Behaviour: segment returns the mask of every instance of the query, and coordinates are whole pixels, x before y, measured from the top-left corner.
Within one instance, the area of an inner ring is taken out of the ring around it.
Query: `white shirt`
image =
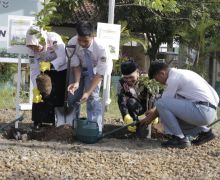
[[[208,83],[208,82],[199,75],[193,71],[180,69],[170,68],[168,78],[166,82],[166,86],[164,91],[162,95],[162,97],[178,97],[178,95],[192,101],[192,102],[197,101],[209,102],[217,107],[219,102],[219,98],[217,93],[216,92]]]
[[[106,47],[101,44],[97,38],[94,38],[88,50],[89,51],[91,56],[94,74],[105,75],[105,74],[107,70],[109,61],[110,61],[109,57],[109,53]],[[86,64],[84,57],[84,48],[81,47],[78,43],[77,36],[72,37],[68,43],[68,45],[76,45],[76,49],[75,53],[71,59],[71,66],[74,67],[80,66],[85,67],[87,67]],[[69,47],[69,51],[70,55],[72,53],[70,48]]]
[[[60,36],[57,33],[53,32],[46,32],[45,36],[46,42],[46,46],[45,46],[43,51],[41,52],[35,52],[31,51],[30,54],[31,56],[32,54],[33,58],[30,58],[31,78],[32,82],[34,87],[36,87],[36,78],[40,73],[39,66],[39,62],[42,61],[50,61],[53,65],[54,69],[57,71],[61,71],[66,69],[67,67],[66,57],[65,50],[65,45],[63,41]]]

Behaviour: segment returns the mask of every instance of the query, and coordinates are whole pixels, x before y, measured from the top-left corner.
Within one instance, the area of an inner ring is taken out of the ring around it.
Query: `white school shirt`
[[[89,48],[88,49],[90,53],[92,60],[93,70],[94,74],[105,75],[108,69],[108,65],[110,60],[109,57],[109,53],[106,47],[96,38],[94,38]],[[68,45],[76,45],[76,49],[75,53],[71,59],[71,67],[76,67],[80,65],[82,67],[87,67],[86,62],[84,58],[84,48],[81,47],[78,43],[77,36],[72,37],[68,43]],[[69,49],[70,54],[72,53],[71,50],[73,49]]]
[[[63,41],[60,36],[57,33],[53,32],[46,32],[45,36],[46,44],[43,51],[41,52],[34,52],[30,50],[29,56],[30,58],[31,78],[33,85],[33,87],[36,87],[36,77],[40,74],[39,63],[41,61],[48,61],[52,63],[55,70],[57,71],[61,71],[66,69],[67,67],[66,57],[65,50],[65,45]]]
[[[188,70],[180,69],[170,68],[168,78],[166,82],[166,86],[164,91],[162,95],[162,97],[176,97],[180,96],[192,101],[192,102],[199,101],[208,102],[216,106],[217,108],[219,101],[219,97],[215,90],[208,84],[208,82],[195,72]]]

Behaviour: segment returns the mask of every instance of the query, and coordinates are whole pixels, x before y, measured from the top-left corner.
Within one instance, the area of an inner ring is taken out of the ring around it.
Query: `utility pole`
[[[104,112],[107,111],[108,111],[108,106],[111,102],[110,95],[111,77],[112,67],[113,69],[113,64],[112,59],[110,59],[108,60],[112,62],[109,65],[110,71],[106,73],[105,77],[104,75],[103,86],[103,107],[105,107],[103,113],[103,120],[104,118]],[[108,23],[110,24],[114,24],[114,14],[115,4],[115,0],[109,0],[109,4],[108,19]]]
[[[109,0],[109,8],[108,19],[108,23],[113,24],[114,24],[114,14],[115,4],[115,0]]]

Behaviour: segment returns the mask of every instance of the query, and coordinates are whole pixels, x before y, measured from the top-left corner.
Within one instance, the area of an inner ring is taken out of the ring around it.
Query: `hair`
[[[138,69],[138,67],[137,63],[134,62],[136,61],[130,60],[126,61],[121,63],[121,73],[124,75],[128,75],[132,73]]]
[[[166,70],[168,67],[168,65],[166,63],[158,61],[153,61],[150,65],[148,72],[149,79],[153,79],[155,76],[156,75],[162,70]]]
[[[92,36],[93,32],[93,26],[90,22],[86,21],[80,21],[77,25],[76,30],[78,35],[83,37],[88,36]]]

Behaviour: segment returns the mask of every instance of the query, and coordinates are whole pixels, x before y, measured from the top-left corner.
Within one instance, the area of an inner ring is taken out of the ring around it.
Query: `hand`
[[[40,70],[41,72],[50,71],[51,67],[51,63],[50,62],[43,61],[39,62],[40,68]]]
[[[128,84],[124,82],[123,84],[123,88],[125,92],[129,92],[129,88]]]
[[[73,83],[69,85],[67,90],[68,90],[73,96],[75,92],[79,87],[79,82],[75,82],[77,83]]]
[[[128,114],[126,114],[124,118],[124,121],[126,125],[129,124],[133,123],[134,121],[132,117]],[[134,133],[136,132],[136,126],[135,125],[133,126],[128,126],[128,131]]]
[[[84,92],[83,95],[80,100],[80,103],[83,103],[87,101],[90,95],[88,94],[90,93]]]
[[[141,120],[140,124],[141,126],[145,125],[149,125],[151,122],[157,118],[159,114],[158,113],[156,109],[157,108],[152,108],[154,109],[151,109],[145,113],[146,118],[145,116],[145,118]]]
[[[42,95],[41,95],[39,90],[37,88],[33,88],[33,103],[38,103],[43,102],[42,97]]]

